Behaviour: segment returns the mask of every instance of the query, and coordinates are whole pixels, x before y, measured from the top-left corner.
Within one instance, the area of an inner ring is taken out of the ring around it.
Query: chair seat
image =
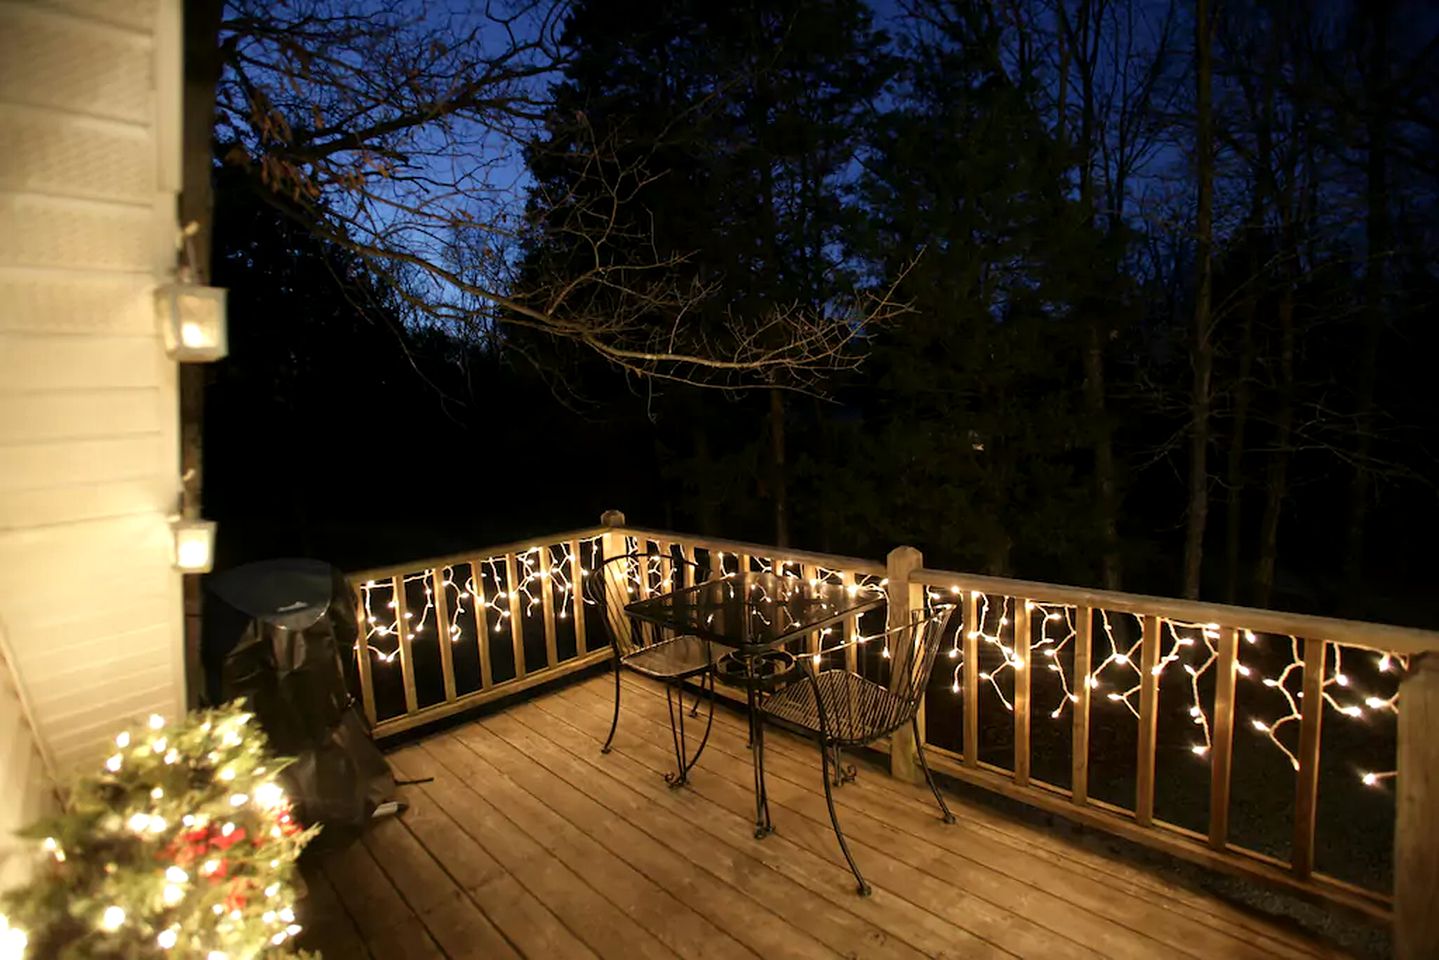
[[[901,700],[884,687],[844,670],[831,670],[820,673],[816,678],[825,713],[826,732],[830,741],[850,745],[863,745],[890,732],[896,719],[904,715]],[[767,700],[763,707],[766,714],[817,734],[821,732],[820,719],[815,700],[815,684],[801,678]]]
[[[709,642],[693,635],[682,635],[657,642],[625,656],[621,661],[625,666],[642,674],[659,679],[671,679],[688,677],[705,672],[712,666],[712,655]]]

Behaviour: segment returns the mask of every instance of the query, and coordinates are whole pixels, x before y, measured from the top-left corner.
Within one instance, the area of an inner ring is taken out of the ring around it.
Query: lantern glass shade
[[[156,293],[156,305],[167,353],[178,362],[213,362],[227,355],[227,326],[226,293],[225,289],[185,283],[175,283],[160,287]]]
[[[210,571],[213,564],[214,544],[216,525],[213,521],[193,520],[183,520],[172,523],[174,538],[174,566],[184,573],[204,573]]]

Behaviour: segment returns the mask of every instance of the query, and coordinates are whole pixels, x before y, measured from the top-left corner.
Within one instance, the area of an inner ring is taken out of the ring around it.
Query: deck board
[[[751,836],[753,805],[744,718],[730,709],[717,709],[712,739],[687,788],[671,791],[660,776],[674,763],[662,689],[640,678],[625,678],[621,721],[612,753],[598,753],[612,710],[613,680],[603,676],[555,690],[409,744],[389,754],[398,777],[435,779],[399,789],[410,807],[402,817],[373,826],[361,842],[319,858],[301,914],[304,945],[335,958],[605,957],[615,959],[702,957],[724,960],[842,956],[866,960],[914,960],[919,957],[1123,957],[1178,956],[1325,960],[1345,954],[1289,928],[995,811],[949,798],[960,823],[943,825],[929,792],[862,765],[859,780],[836,791],[842,824],[875,896],[860,899],[830,830],[814,745],[778,731],[766,736],[766,766],[777,833],[759,842]]]
[[[1314,944],[1297,944],[1276,938],[1264,924],[1247,923],[1236,937],[1234,909],[1217,916],[1178,909],[1171,899],[1180,888],[1170,886],[1162,900],[1146,889],[1121,882],[1123,863],[1092,857],[1103,868],[1122,871],[1116,875],[1063,858],[1035,854],[1039,830],[1012,823],[1007,827],[1025,833],[1019,846],[997,843],[998,820],[991,816],[987,825],[973,823],[973,807],[952,827],[937,820],[934,802],[927,788],[904,785],[878,772],[836,793],[847,835],[881,843],[887,851],[921,867],[944,871],[938,875],[998,903],[1027,912],[1035,918],[1101,949],[1108,956],[1153,956],[1161,944],[1169,950],[1201,956],[1265,957],[1278,955],[1294,958],[1343,955]],[[789,737],[776,737],[767,745],[766,768],[772,796],[828,826],[819,790],[817,753],[811,744]],[[748,761],[743,718],[727,712],[717,719],[722,729],[712,737],[712,746],[742,759],[747,779]],[[635,707],[650,724],[650,735],[665,719],[663,698],[650,684],[627,684],[625,707]],[[935,847],[952,855],[935,860]],[[628,696],[648,698],[643,707]],[[1208,906],[1222,908],[1220,901],[1210,900]]]

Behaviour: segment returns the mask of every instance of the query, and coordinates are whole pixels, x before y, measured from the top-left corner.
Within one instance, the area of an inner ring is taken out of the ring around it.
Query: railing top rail
[[[914,572],[913,580],[926,586],[950,588],[1019,597],[1041,603],[1056,603],[1155,616],[1197,623],[1210,623],[1262,632],[1294,635],[1405,655],[1439,651],[1439,632],[1414,628],[1199,601],[1134,594],[924,568]]]
[[[347,577],[353,581],[373,580],[481,559],[513,552],[522,553],[539,546],[569,540],[586,539],[611,531],[615,528],[604,526],[595,526],[580,529],[530,537],[525,539],[497,545],[489,545],[446,555],[348,572]]]
[[[622,528],[610,528],[619,532],[653,539],[676,541],[735,554],[780,558],[787,562],[798,562],[828,569],[847,571],[883,577],[886,572],[885,563],[866,559],[801,550],[672,531],[626,525]]]

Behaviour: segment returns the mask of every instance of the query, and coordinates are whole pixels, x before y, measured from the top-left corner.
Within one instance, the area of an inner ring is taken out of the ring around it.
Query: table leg
[[[764,721],[762,712],[756,710],[754,723],[755,729],[755,747],[752,757],[754,763],[756,787],[756,820],[755,835],[756,839],[762,839],[774,830],[768,806],[764,764]]]
[[[747,705],[749,743],[752,753],[753,779],[755,798],[755,838],[760,839],[773,830],[768,811],[763,765],[763,722],[758,706],[759,692],[754,659],[745,657],[745,682]]]

